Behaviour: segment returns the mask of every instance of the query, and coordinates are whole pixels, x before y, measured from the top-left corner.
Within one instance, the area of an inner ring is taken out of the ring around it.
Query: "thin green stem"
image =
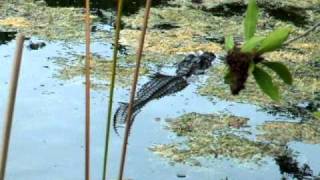
[[[122,12],[123,0],[119,0],[118,3],[117,17],[116,24],[116,29],[114,42],[113,61],[112,68],[111,83],[109,93],[108,113],[107,118],[106,132],[105,143],[104,158],[103,167],[103,171],[102,180],[104,180],[107,178],[108,166],[107,168],[108,163],[108,159],[110,140],[110,129],[111,125],[112,109],[114,93],[115,81],[116,72],[117,58],[119,42],[120,35],[121,21]]]

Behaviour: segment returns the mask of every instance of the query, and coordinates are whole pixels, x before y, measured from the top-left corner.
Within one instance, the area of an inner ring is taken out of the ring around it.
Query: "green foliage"
[[[230,36],[226,36],[225,41],[225,49],[226,51],[230,51],[234,49],[234,41],[233,36],[229,35]]]
[[[271,33],[263,40],[259,49],[258,48],[258,53],[260,53],[260,54],[273,51],[281,47],[282,45],[287,39],[291,30],[290,28],[284,27],[285,28],[280,28],[276,30]]]
[[[243,46],[241,48],[241,52],[246,53],[252,53],[256,51],[258,47],[265,38],[260,36],[256,36],[249,39],[249,40],[245,42]]]
[[[291,85],[292,85],[293,81],[292,75],[291,74],[288,68],[283,64],[279,62],[262,62],[263,64],[264,65],[269,68],[273,70],[286,84]]]
[[[246,15],[244,21],[244,36],[246,41],[247,41],[253,37],[256,31],[256,26],[258,18],[258,9],[257,4],[255,0],[249,0],[248,9],[247,7]]]
[[[278,86],[273,84],[271,76],[266,72],[262,69],[256,66],[256,64],[261,63],[265,66],[272,70],[288,85],[292,85],[293,79],[291,74],[288,68],[284,64],[277,62],[264,62],[264,57],[261,56],[265,53],[270,52],[280,48],[287,39],[292,29],[285,27],[279,28],[272,32],[266,37],[259,36],[255,36],[256,28],[259,14],[257,5],[256,0],[249,0],[249,1],[244,21],[244,37],[245,41],[241,47],[237,47],[234,42],[232,36],[227,36],[225,40],[225,48],[227,52],[227,56],[226,60],[230,71],[236,71],[240,68],[230,68],[231,66],[235,64],[239,67],[247,67],[247,63],[250,62],[248,70],[248,75],[253,75],[257,83],[261,90],[271,98],[276,101],[280,101],[280,96]],[[229,84],[231,88],[238,85],[239,83],[243,85],[247,78],[244,74],[243,77],[235,78],[237,82],[230,81],[232,72],[228,72],[224,77],[225,83]],[[236,76],[242,76],[241,73]]]
[[[253,72],[254,77],[261,90],[266,94],[272,99],[276,101],[278,101],[280,100],[280,96],[278,87],[277,86],[273,84],[271,76],[266,72],[262,69],[256,66]]]

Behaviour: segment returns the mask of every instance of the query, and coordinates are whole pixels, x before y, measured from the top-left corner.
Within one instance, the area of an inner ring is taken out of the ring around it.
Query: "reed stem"
[[[9,149],[10,140],[12,124],[13,120],[14,110],[17,91],[18,86],[19,74],[21,65],[23,49],[24,37],[25,36],[21,34],[17,36],[17,47],[14,58],[14,63],[11,76],[9,94],[6,112],[4,120],[3,141],[1,155],[0,180],[4,180],[8,155]]]
[[[104,180],[107,178],[108,166],[108,160],[110,141],[110,136],[111,132],[110,132],[112,112],[113,99],[114,95],[115,81],[116,72],[117,60],[119,41],[120,35],[121,21],[123,2],[123,0],[119,0],[118,3],[117,14],[116,25],[116,29],[114,42],[113,57],[112,72],[111,79],[111,83],[109,93],[108,113],[107,118],[106,132],[105,143],[104,158],[103,167],[103,171],[102,180]]]
[[[90,88],[91,84],[90,79],[90,58],[91,60],[90,53],[90,0],[86,0],[85,3],[85,28],[86,34],[85,32],[86,46],[86,51],[85,72],[85,180],[90,180]]]
[[[132,113],[132,109],[135,97],[137,83],[139,75],[140,66],[144,43],[146,31],[147,28],[150,11],[151,5],[152,0],[147,0],[146,3],[146,8],[143,23],[143,27],[140,38],[138,50],[137,49],[136,67],[133,76],[133,80],[131,90],[130,99],[128,107],[128,115],[126,121],[125,129],[125,133],[123,143],[121,157],[119,172],[118,180],[122,180],[123,179],[124,169],[126,157],[128,140],[130,128]]]

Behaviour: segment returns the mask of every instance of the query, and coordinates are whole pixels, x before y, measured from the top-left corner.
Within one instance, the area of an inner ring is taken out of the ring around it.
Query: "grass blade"
[[[118,3],[117,16],[116,25],[116,29],[114,43],[115,44],[113,52],[113,61],[112,68],[111,83],[109,93],[108,113],[107,118],[106,132],[105,143],[104,158],[103,165],[103,169],[102,180],[106,180],[107,179],[108,167],[108,159],[109,151],[111,127],[112,110],[114,93],[115,83],[116,72],[117,60],[118,51],[120,34],[121,22],[123,4],[123,0],[119,0]]]
[[[249,0],[248,9],[247,7],[246,15],[244,21],[244,29],[245,41],[247,41],[252,37],[253,37],[256,31],[256,27],[258,19],[258,9],[257,5],[256,0]]]
[[[235,46],[233,36],[229,35],[230,36],[226,36],[225,39],[225,49],[227,52],[232,50],[233,48],[234,50],[234,44]]]

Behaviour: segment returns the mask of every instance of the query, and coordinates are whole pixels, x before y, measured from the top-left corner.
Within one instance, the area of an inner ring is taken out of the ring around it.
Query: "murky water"
[[[82,179],[83,175],[84,147],[84,86],[82,77],[64,81],[54,78],[59,68],[50,58],[58,55],[63,56],[68,56],[64,42],[47,43],[45,47],[39,50],[31,50],[25,49],[24,54],[14,122],[7,174],[8,179],[35,179]],[[175,141],[176,136],[163,128],[166,123],[164,118],[173,118],[188,112],[207,113],[226,111],[232,114],[250,118],[249,124],[252,132],[256,132],[255,127],[266,121],[281,120],[281,117],[272,116],[259,110],[255,106],[222,101],[217,100],[213,102],[196,94],[197,81],[196,81],[180,93],[149,103],[136,118],[130,140],[126,173],[126,177],[137,179],[178,179],[177,174],[185,174],[187,179],[230,179],[281,179],[279,168],[271,158],[267,158],[265,163],[258,165],[251,163],[240,163],[234,160],[220,159],[210,161],[208,167],[196,167],[180,164],[171,165],[164,159],[160,158],[147,149],[152,145]],[[101,175],[104,141],[105,121],[107,105],[107,90],[92,90],[92,179],[98,179]],[[8,89],[8,82],[15,44],[14,40],[0,46],[1,57],[0,66],[1,98],[0,113],[4,112]],[[320,145],[309,145],[293,141],[289,146],[300,153],[299,160],[303,163],[307,162],[315,172],[320,171],[319,159],[316,155],[320,149]],[[115,178],[117,174],[118,162],[122,140],[112,132],[112,142],[110,176]],[[95,43],[93,51],[104,56],[110,56],[112,50],[109,44]],[[127,101],[129,92],[125,89],[117,88],[115,102]],[[71,51],[84,53],[84,44],[73,45]],[[154,121],[159,117],[161,121]]]
[[[84,1],[80,0],[45,0],[49,6],[63,7],[67,7],[71,6],[76,7],[83,7],[84,5]],[[139,8],[144,6],[145,5],[145,1],[139,0],[124,0],[123,3],[123,12],[126,14],[131,14],[137,11]],[[91,6],[92,8],[111,9],[115,9],[116,7],[117,1],[113,0],[107,1],[101,0],[91,1]],[[168,2],[168,0],[158,0],[153,2],[152,6],[155,6],[162,5]]]
[[[7,180],[58,180],[83,179],[84,159],[84,77],[79,76],[66,80],[59,79],[57,75],[62,66],[56,63],[55,58],[60,57],[71,58],[70,53],[84,54],[84,44],[77,44],[56,41],[52,42],[45,42],[46,46],[37,50],[25,49],[24,53],[13,127],[7,174]],[[257,135],[261,133],[256,127],[270,121],[285,121],[298,123],[300,119],[294,119],[282,116],[272,115],[262,111],[258,107],[253,105],[230,102],[217,99],[212,100],[197,93],[197,88],[206,77],[202,76],[193,81],[187,88],[177,94],[153,101],[145,106],[136,118],[130,138],[125,175],[128,178],[137,180],[160,179],[172,180],[177,179],[200,180],[241,179],[282,179],[281,169],[275,160],[277,157],[265,157],[261,163],[247,161],[243,162],[230,158],[216,158],[202,157],[202,161],[206,165],[198,167],[179,163],[174,164],[152,152],[148,148],[155,144],[164,144],[178,141],[184,139],[167,130],[167,118],[175,118],[187,113],[193,112],[206,114],[215,113],[226,113],[250,119],[246,130],[252,133],[247,137],[255,141]],[[108,95],[107,88],[94,89],[92,91],[92,179],[101,179]],[[15,46],[14,33],[0,33],[0,102],[0,114],[4,114],[8,91],[8,84]],[[298,137],[286,146],[297,154],[294,158],[301,165],[307,163],[315,176],[320,172],[320,159],[317,155],[320,150],[320,145],[304,143]],[[110,169],[109,179],[116,179],[118,171],[122,139],[112,131]],[[104,57],[112,57],[112,47],[109,43],[95,42],[92,45],[92,52]],[[115,108],[118,102],[128,101],[128,89],[117,85],[115,96]],[[81,2],[65,1],[46,1],[51,5],[58,6],[81,5]],[[112,7],[115,2],[96,1],[95,7]],[[126,11],[132,13],[143,3],[139,1],[133,9]],[[169,67],[162,69],[164,73],[171,73],[174,69]],[[42,40],[33,38],[25,42],[25,47],[32,41],[36,42]],[[103,84],[108,84],[107,80],[98,80],[92,75],[93,80],[96,80]],[[139,80],[141,85],[147,80],[146,75]],[[1,129],[4,123],[0,123]]]

